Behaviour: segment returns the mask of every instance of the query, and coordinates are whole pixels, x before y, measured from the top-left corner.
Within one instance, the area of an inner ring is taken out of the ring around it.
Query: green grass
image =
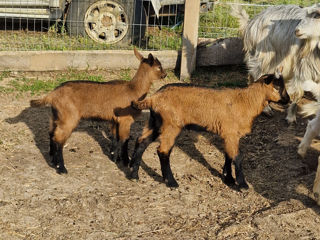
[[[0,87],[0,92],[7,93],[15,92],[18,93],[29,93],[33,95],[35,94],[39,94],[51,91],[62,83],[67,81],[76,80],[88,80],[98,82],[103,82],[104,80],[103,76],[90,73],[85,71],[81,71],[69,70],[68,72],[57,75],[56,77],[49,80],[46,80],[38,78],[17,77],[10,80],[8,84]]]
[[[10,71],[4,71],[0,72],[0,81],[1,81],[5,78],[6,78],[10,75]]]
[[[96,73],[96,71],[77,71],[72,68],[65,72],[54,72],[44,75],[41,73],[27,74],[21,73],[17,75],[13,74],[7,77],[0,87],[0,93],[12,94],[18,97],[25,95],[38,95],[51,91],[63,82],[74,80],[89,80],[98,82],[107,81],[114,79],[119,79],[127,81],[131,79],[132,72],[128,69],[118,71],[100,72],[102,75]],[[220,66],[218,67],[205,67],[197,68],[190,78],[187,82],[193,84],[206,86],[216,88],[226,87],[230,88],[247,86],[247,72],[245,66]],[[176,74],[176,72],[168,70],[166,79],[163,83],[168,83],[179,82],[179,78]]]
[[[120,76],[121,80],[130,81],[131,79],[130,69],[125,69],[120,71]]]

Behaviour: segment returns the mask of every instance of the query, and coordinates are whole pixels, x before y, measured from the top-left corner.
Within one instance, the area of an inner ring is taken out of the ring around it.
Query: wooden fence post
[[[195,68],[196,64],[196,52],[197,48],[198,30],[199,19],[200,5],[200,0],[185,0],[184,27],[182,41],[181,67],[180,70],[180,81],[190,77]]]

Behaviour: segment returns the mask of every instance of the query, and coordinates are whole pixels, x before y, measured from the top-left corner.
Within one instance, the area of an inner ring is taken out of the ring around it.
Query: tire
[[[132,40],[132,34],[144,34],[145,30],[137,32],[136,30],[137,26],[134,22],[136,22],[135,12],[135,0],[73,0],[70,5],[67,11],[67,21],[66,25],[68,30],[71,35],[79,36],[88,36],[95,41],[104,44],[115,44],[128,45]]]

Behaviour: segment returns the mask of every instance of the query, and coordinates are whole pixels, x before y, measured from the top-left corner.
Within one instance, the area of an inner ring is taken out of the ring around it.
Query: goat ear
[[[268,74],[268,75],[264,80],[265,84],[269,85],[267,84],[269,84],[274,80],[275,76],[272,74]]]
[[[320,6],[318,2],[317,4],[315,4],[309,7],[305,7],[307,8],[307,14],[311,14],[315,12],[319,12],[319,9],[318,9]]]
[[[143,56],[139,53],[135,47],[134,48],[134,53],[137,58],[140,62],[143,60]]]
[[[283,66],[278,67],[275,71],[275,76],[278,80],[282,75],[283,69]]]
[[[150,65],[151,67],[154,63],[154,58],[152,54],[150,53],[149,52],[148,58],[148,62]]]
[[[266,74],[262,76],[256,81],[259,82],[263,83],[267,84],[267,85],[271,83],[274,78],[274,75],[272,74]]]

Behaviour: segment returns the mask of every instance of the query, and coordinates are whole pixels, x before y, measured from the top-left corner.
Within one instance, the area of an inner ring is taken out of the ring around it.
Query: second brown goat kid
[[[129,162],[127,150],[130,133],[130,128],[135,119],[142,111],[131,107],[131,101],[144,99],[148,92],[153,81],[166,77],[166,73],[163,69],[158,59],[153,57],[151,52],[146,59],[134,48],[134,54],[140,62],[139,68],[130,82],[118,80],[101,83],[86,81],[70,81],[62,84],[42,99],[30,101],[32,107],[51,105],[52,111],[52,118],[50,122],[50,129],[49,133],[50,139],[50,154],[52,158],[50,165],[56,168],[58,173],[68,173],[64,165],[63,152],[63,146],[81,119],[86,119],[91,118],[111,121],[114,138],[111,149],[113,156],[113,161],[117,161],[119,157],[126,166]]]
[[[129,165],[132,167],[131,178],[138,178],[138,171],[143,153],[150,143],[159,137],[160,144],[157,151],[160,160],[162,175],[164,179],[169,187],[178,187],[178,184],[174,178],[171,170],[169,158],[176,138],[183,128],[191,128],[197,126],[214,133],[219,134],[224,141],[225,161],[223,171],[225,178],[225,182],[231,184],[236,183],[231,172],[231,164],[234,160],[236,176],[236,180],[240,188],[249,188],[242,172],[242,159],[239,153],[239,141],[241,137],[251,132],[253,121],[262,111],[269,101],[277,102],[281,100],[285,103],[289,102],[289,97],[285,89],[283,80],[281,76],[277,78],[275,74],[268,74],[263,76],[246,88],[240,89],[225,89],[217,90],[192,86],[184,84],[172,84],[166,85],[159,90],[153,95],[141,101],[133,101],[132,106],[140,110],[145,109],[150,109],[150,118],[148,124],[144,129],[141,137],[137,139],[136,145],[132,160]]]

